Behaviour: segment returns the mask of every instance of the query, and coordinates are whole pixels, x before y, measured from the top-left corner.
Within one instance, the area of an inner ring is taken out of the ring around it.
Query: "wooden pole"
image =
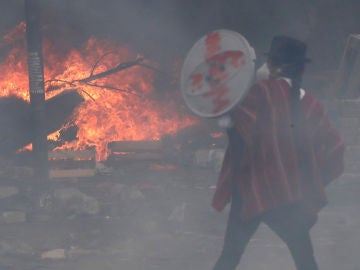
[[[28,59],[29,81],[30,98],[31,114],[34,121],[33,134],[33,138],[32,142],[33,146],[34,161],[33,165],[34,171],[34,176],[42,180],[48,179],[49,172],[48,165],[48,158],[47,141],[45,129],[45,102],[44,79],[43,65],[42,46],[42,41],[40,27],[40,15],[39,0],[25,0],[26,32],[27,41]]]

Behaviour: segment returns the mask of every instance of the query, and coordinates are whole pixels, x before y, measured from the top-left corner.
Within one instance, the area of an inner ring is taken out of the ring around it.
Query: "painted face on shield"
[[[208,69],[205,78],[207,80],[211,87],[217,87],[225,82],[229,78],[233,76],[237,72],[239,67],[245,63],[243,58],[243,52],[239,51],[227,51],[216,55],[208,59],[207,62]]]
[[[225,51],[211,57],[197,67],[191,75],[188,81],[190,91],[189,94],[195,96],[201,96],[204,98],[208,98],[213,100],[214,109],[213,113],[217,113],[229,105],[231,101],[227,95],[230,91],[227,84],[229,80],[238,74],[245,62],[244,53],[241,51]]]
[[[245,64],[245,60],[243,57],[243,52],[239,51],[227,51],[222,53],[215,55],[207,60],[203,63],[198,66],[191,75],[189,83],[190,83],[191,92],[188,94],[196,95],[200,95],[205,94],[209,92],[214,91],[219,87],[223,87],[226,83],[227,80],[235,76],[241,70],[241,66]]]

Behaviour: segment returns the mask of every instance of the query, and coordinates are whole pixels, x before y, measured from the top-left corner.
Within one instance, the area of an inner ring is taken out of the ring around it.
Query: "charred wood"
[[[20,149],[31,143],[34,130],[34,125],[29,103],[18,97],[12,96],[0,98],[0,155],[7,157],[15,153]],[[69,118],[75,109],[83,100],[82,96],[74,90],[67,90],[54,97],[46,100],[45,107],[46,117],[47,117],[45,126],[46,134],[50,134],[61,128]]]

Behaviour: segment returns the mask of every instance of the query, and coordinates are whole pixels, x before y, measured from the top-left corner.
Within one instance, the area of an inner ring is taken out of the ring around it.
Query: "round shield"
[[[255,53],[253,49],[242,35],[236,32],[228,30],[217,30],[207,34],[195,43],[186,57],[181,72],[181,90],[186,104],[192,112],[199,116],[208,118],[220,116],[231,110],[245,95],[253,80],[255,72]]]

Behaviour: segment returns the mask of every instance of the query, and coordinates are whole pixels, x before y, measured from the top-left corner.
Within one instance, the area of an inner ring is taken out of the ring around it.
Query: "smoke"
[[[164,65],[167,70],[176,60],[184,58],[187,52],[196,40],[211,30],[222,28],[230,29],[241,32],[256,50],[260,65],[265,57],[261,54],[267,50],[273,36],[277,34],[287,34],[308,42],[309,54],[313,61],[311,66],[312,70],[328,69],[336,69],[339,63],[346,40],[348,35],[357,31],[359,20],[356,12],[359,2],[354,0],[339,3],[335,0],[300,1],[290,0],[275,0],[271,1],[257,0],[228,1],[212,0],[183,1],[177,0],[125,0],[121,1],[111,0],[104,1],[94,0],[61,1],[57,0],[40,1],[43,11],[44,34],[48,35],[62,43],[68,42],[73,45],[79,44],[91,36],[112,39],[128,45],[138,52]],[[16,1],[1,1],[0,6],[2,15],[0,17],[2,35],[23,18],[23,0]]]
[[[159,63],[159,68],[172,74],[174,62],[183,60],[191,46],[201,37],[209,31],[222,28],[238,31],[247,38],[256,51],[259,66],[264,60],[263,52],[267,52],[273,35],[286,34],[306,41],[308,45],[308,53],[312,61],[308,68],[307,73],[310,79],[305,78],[305,83],[315,88],[319,87],[324,89],[333,82],[331,77],[325,85],[312,78],[311,74],[320,74],[337,69],[348,35],[359,31],[359,19],[358,12],[360,5],[358,0],[341,1],[337,0],[271,0],[85,0],[41,0],[42,8],[43,35],[68,48],[81,45],[91,37],[110,39],[124,44],[153,61]],[[110,239],[118,244],[116,235],[121,234],[125,239],[127,230],[132,230],[133,236],[119,249],[128,257],[139,249],[144,253],[135,253],[133,261],[139,260],[151,252],[156,253],[156,247],[162,246],[164,253],[163,257],[170,269],[175,269],[171,260],[177,260],[180,269],[196,269],[187,258],[193,258],[199,255],[199,269],[210,269],[221,247],[225,220],[225,215],[216,215],[210,211],[210,198],[213,192],[208,188],[217,181],[214,172],[200,172],[152,173],[141,171],[126,173],[120,171],[117,181],[121,181],[129,175],[135,180],[144,178],[141,192],[129,190],[130,197],[125,200],[134,214],[123,218],[124,227],[112,228]],[[320,228],[315,232],[324,239],[315,239],[316,248],[322,253],[323,247],[334,250],[326,251],[320,259],[320,267],[337,260],[340,256],[334,245],[322,242],[339,240],[333,235],[324,235],[330,231],[336,229],[346,235],[345,229],[339,230],[347,222],[353,222],[351,226],[359,225],[345,213],[341,217],[346,221],[341,220],[335,224],[331,216],[339,213],[328,210],[322,217],[323,233]],[[283,245],[266,232],[261,235],[257,235],[247,254],[249,269],[258,264],[259,268],[265,268],[257,258],[262,251],[270,257],[265,261],[273,264],[265,269],[279,269],[278,260],[273,260],[274,257],[281,258],[285,253]],[[24,20],[23,0],[1,0],[0,5],[0,33],[3,35],[19,22]],[[330,190],[334,196],[346,188],[339,185]],[[177,257],[168,249],[170,245],[178,249]],[[341,204],[345,196],[339,195],[335,203]],[[286,258],[286,266],[291,267],[291,259]],[[341,258],[338,262],[338,268],[343,267]],[[127,207],[122,200],[118,207]],[[145,199],[152,198],[152,205]],[[197,253],[193,253],[194,247],[198,248]],[[346,243],[340,241],[343,248]],[[354,244],[352,250],[358,250]],[[186,256],[184,246],[188,248]],[[194,244],[186,246],[185,242]],[[155,249],[151,245],[155,242]]]

